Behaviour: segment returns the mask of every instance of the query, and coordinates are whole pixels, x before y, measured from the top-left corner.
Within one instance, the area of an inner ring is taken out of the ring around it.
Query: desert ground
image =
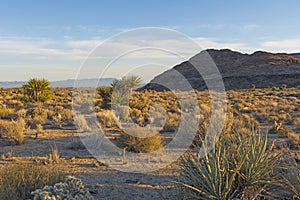
[[[181,168],[180,159],[160,170],[147,173],[128,173],[115,170],[113,167],[94,158],[80,141],[79,133],[85,130],[77,130],[72,113],[72,89],[52,89],[53,97],[48,101],[40,103],[23,102],[22,97],[22,89],[1,89],[0,104],[1,123],[14,122],[21,118],[25,120],[26,126],[23,133],[24,137],[22,141],[2,135],[0,139],[0,153],[1,157],[0,170],[4,165],[15,164],[19,165],[29,163],[50,167],[54,167],[65,174],[74,176],[81,179],[86,187],[95,199],[178,199],[178,184]],[[280,88],[252,89],[236,91],[232,90],[227,92],[227,120],[225,124],[228,130],[236,130],[245,134],[249,134],[249,129],[255,126],[265,135],[268,131],[268,146],[274,146],[274,152],[279,152],[284,155],[283,157],[289,159],[300,160],[299,140],[300,130],[300,88],[288,88],[284,87]],[[159,102],[167,111],[168,117],[163,128],[159,133],[162,138],[162,142],[166,143],[172,139],[171,135],[176,133],[176,128],[180,119],[180,107],[174,101],[174,95],[170,92],[143,91],[134,93],[130,113],[136,123],[142,126],[146,123],[148,109],[143,109],[151,106],[151,102]],[[95,110],[99,120],[99,124],[103,127],[108,138],[114,141],[123,133],[114,122],[109,109],[103,107],[105,98],[101,92],[96,93]],[[207,91],[196,92],[203,117],[209,114],[211,100]],[[59,156],[55,159],[51,158],[54,148]],[[120,165],[129,165],[133,163],[122,163],[122,155],[120,155]],[[146,98],[150,103],[145,104]],[[201,124],[205,126],[205,119]]]

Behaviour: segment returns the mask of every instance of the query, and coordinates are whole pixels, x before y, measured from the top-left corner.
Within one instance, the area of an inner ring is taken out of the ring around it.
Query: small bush
[[[84,188],[83,182],[79,179],[72,176],[68,176],[64,182],[57,183],[53,186],[46,185],[43,189],[38,189],[32,192],[32,196],[34,196],[33,200],[59,200],[63,199],[70,200],[91,200],[95,199],[93,197],[88,190]]]
[[[117,126],[115,122],[115,120],[113,114],[110,110],[104,110],[102,111],[97,114],[97,118],[98,118],[100,123],[103,128],[110,128],[115,127]]]
[[[152,152],[158,150],[163,147],[161,136],[159,133],[155,133],[153,136],[153,132],[149,129],[149,133],[145,132],[141,132],[139,129],[135,128],[131,128],[126,131],[133,134],[132,135],[126,134],[127,133],[122,133],[118,139],[117,142],[119,147],[124,148],[129,151],[139,153],[145,153]],[[147,134],[152,136],[148,137],[143,137],[143,136],[147,136]],[[131,135],[141,136],[142,137],[136,137]]]
[[[36,107],[38,108],[33,108],[28,110],[26,114],[27,116],[29,126],[33,129],[36,129],[36,126],[39,124],[43,124],[47,121],[48,115],[48,110],[44,109],[40,107]]]
[[[60,158],[59,152],[56,146],[57,145],[55,145],[51,147],[51,151],[49,155],[48,156],[48,160],[50,164],[55,164],[59,162]]]
[[[24,140],[24,131],[26,124],[23,118],[20,118],[16,121],[10,121],[0,120],[0,130],[1,136],[2,138],[6,138],[16,143],[17,144],[22,144]]]
[[[0,118],[5,119],[5,118],[9,118],[11,116],[15,114],[15,110],[11,108],[0,108]]]
[[[29,164],[22,164],[7,164],[2,167],[0,171],[0,200],[22,200],[30,198],[31,196],[30,192],[45,185],[49,184],[53,184],[60,181],[64,179],[64,175],[60,173],[56,170],[48,167]]]

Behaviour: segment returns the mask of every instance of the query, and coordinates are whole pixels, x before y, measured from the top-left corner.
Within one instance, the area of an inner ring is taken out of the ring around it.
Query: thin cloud
[[[278,52],[286,52],[291,53],[300,52],[300,39],[294,38],[294,39],[276,40],[266,42],[262,43],[262,47],[266,48],[266,49]]]

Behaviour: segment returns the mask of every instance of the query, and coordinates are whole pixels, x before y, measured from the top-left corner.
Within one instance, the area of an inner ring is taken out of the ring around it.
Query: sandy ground
[[[115,170],[112,165],[106,165],[99,160],[95,159],[81,144],[80,139],[74,130],[46,130],[38,139],[34,139],[34,135],[27,135],[23,145],[13,145],[4,140],[0,139],[0,155],[12,152],[13,157],[11,162],[38,162],[42,164],[47,158],[53,146],[57,146],[62,161],[55,165],[62,171],[68,174],[82,179],[85,185],[90,191],[96,199],[106,199],[110,200],[117,199],[119,200],[126,199],[138,200],[143,199],[176,199],[177,191],[175,182],[178,178],[180,169],[177,161],[157,171],[146,173],[128,173]],[[272,143],[274,141],[279,151],[283,151],[285,146],[288,142],[288,138],[278,138],[278,135],[269,135],[269,142]],[[300,153],[297,148],[296,150],[288,150],[296,159],[300,160]],[[120,154],[120,164],[122,165],[122,157]],[[128,163],[123,165],[133,165],[136,163]],[[5,161],[0,161],[0,164],[5,164]],[[76,149],[73,148],[75,143]]]
[[[56,146],[59,151],[62,161],[55,165],[61,170],[71,175],[81,178],[86,186],[91,192],[96,199],[175,199],[177,191],[174,183],[179,175],[179,167],[177,163],[170,165],[161,170],[149,173],[128,173],[115,170],[111,167],[105,166],[90,155],[88,151],[84,148],[72,149],[72,143],[80,144],[80,140],[72,130],[48,130],[36,140],[32,136],[27,136],[23,145],[12,145],[0,139],[0,155],[12,152],[13,156],[12,162],[33,162],[46,160],[47,155],[51,152],[51,147]],[[5,162],[1,162],[3,165]]]

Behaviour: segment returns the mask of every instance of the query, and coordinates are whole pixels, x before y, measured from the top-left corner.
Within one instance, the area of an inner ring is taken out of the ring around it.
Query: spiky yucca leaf
[[[201,158],[200,158],[198,154],[189,153],[184,156],[182,160],[182,175],[183,179],[182,182],[183,189],[185,194],[183,198],[188,199],[204,199],[202,200],[215,199],[221,200],[224,199],[231,199],[235,197],[236,193],[233,188],[239,171],[242,166],[243,162],[235,163],[228,159],[231,157],[228,154],[226,142],[223,138],[218,143],[218,147],[213,150],[208,154]]]
[[[283,184],[284,186],[290,193],[294,200],[295,199],[300,199],[300,168],[298,164],[294,159],[289,165],[287,168],[288,170],[288,172],[282,176],[283,180]]]
[[[228,137],[222,136],[217,143],[216,148],[202,158],[201,159],[197,153],[187,153],[182,160],[182,181],[181,185],[183,189],[183,199],[216,199],[221,200],[239,198],[248,198],[252,199],[260,196],[263,191],[275,181],[275,177],[273,174],[274,169],[278,168],[277,156],[267,149],[267,136],[263,137],[260,133],[254,132],[249,136],[245,136],[235,133],[235,137]]]

